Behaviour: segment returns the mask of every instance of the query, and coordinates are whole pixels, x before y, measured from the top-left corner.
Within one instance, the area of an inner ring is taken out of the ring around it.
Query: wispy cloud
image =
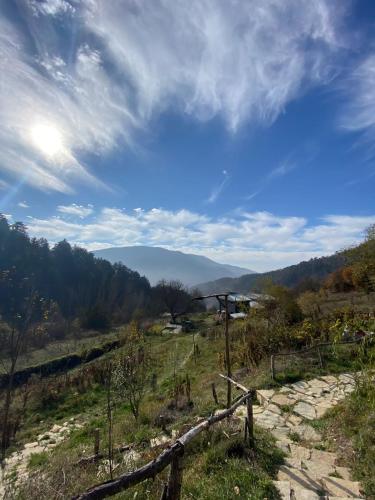
[[[187,210],[171,211],[162,209],[140,210],[128,212],[113,208],[104,208],[90,221],[76,221],[62,216],[43,219],[30,217],[28,224],[31,234],[40,237],[45,237],[53,243],[64,238],[93,250],[110,246],[145,245],[166,247],[207,256],[219,261],[251,268],[261,271],[273,269],[295,263],[305,259],[329,254],[360,241],[367,226],[375,222],[375,214],[364,217],[345,215],[327,215],[314,225],[304,218],[293,216],[279,216],[266,212],[238,212],[229,217],[214,218]]]
[[[18,207],[22,208],[26,208],[24,209],[31,207],[25,202],[19,202],[18,205]]]
[[[218,184],[214,186],[209,197],[206,201],[206,202],[211,204],[212,203],[216,202],[216,201],[221,194],[225,187],[228,183],[230,179],[230,175],[228,174],[227,170],[222,170],[223,177],[222,181]]]
[[[375,51],[360,62],[354,69],[342,86],[345,98],[345,102],[339,123],[342,128],[348,131],[355,132],[361,132],[364,141],[366,142],[372,157],[375,152],[375,60]]]
[[[83,219],[92,214],[94,210],[92,205],[82,206],[83,205],[78,205],[73,203],[73,204],[65,206],[61,205],[57,207],[57,211],[63,214],[65,214],[75,216]]]
[[[233,133],[245,122],[271,124],[290,102],[311,86],[328,82],[332,73],[332,63],[341,45],[339,28],[345,8],[340,0],[291,0],[287,2],[246,2],[210,0],[163,0],[130,2],[117,0],[83,0],[79,2],[64,0],[20,1],[22,20],[18,24],[0,7],[0,67],[2,82],[0,90],[0,169],[40,189],[71,193],[76,183],[93,183],[97,181],[82,160],[85,153],[104,154],[119,146],[132,145],[138,130],[146,131],[150,120],[171,108],[202,122],[218,115]],[[41,124],[61,133],[65,153],[59,159],[47,157],[31,140],[31,129]]]

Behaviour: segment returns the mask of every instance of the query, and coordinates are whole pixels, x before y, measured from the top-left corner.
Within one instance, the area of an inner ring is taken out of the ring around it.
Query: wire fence
[[[273,354],[270,361],[271,378],[275,380],[279,377],[292,377],[308,371],[315,373],[321,372],[339,364],[340,368],[350,367],[355,359],[359,359],[360,354],[366,355],[367,346],[374,338],[366,336],[361,338],[341,342],[323,343],[316,344],[310,347],[297,351]]]

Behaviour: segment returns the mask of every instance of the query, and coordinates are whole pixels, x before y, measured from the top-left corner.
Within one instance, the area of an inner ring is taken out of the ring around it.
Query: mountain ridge
[[[121,262],[131,269],[148,278],[151,284],[155,284],[162,279],[171,280],[178,280],[190,287],[196,286],[199,282],[210,281],[217,279],[226,277],[231,278],[236,278],[245,274],[253,274],[255,271],[237,266],[219,263],[207,257],[190,253],[186,253],[175,250],[169,250],[162,247],[140,246],[128,246],[124,247],[112,247],[104,249],[100,249],[93,252],[96,257],[106,259],[112,263]]]
[[[253,291],[261,291],[265,281],[269,280],[276,284],[284,285],[291,288],[299,285],[305,280],[311,280],[320,282],[327,276],[341,267],[345,264],[345,256],[341,253],[337,253],[329,256],[318,257],[276,270],[255,274],[248,274],[235,278],[224,277],[220,279],[207,282],[198,283],[197,287],[205,294],[228,291],[234,291],[242,293],[247,293]]]

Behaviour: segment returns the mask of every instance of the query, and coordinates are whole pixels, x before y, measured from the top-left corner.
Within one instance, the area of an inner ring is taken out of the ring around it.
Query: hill
[[[208,282],[198,284],[198,288],[205,294],[228,290],[246,293],[250,291],[261,291],[264,283],[268,281],[289,287],[294,287],[299,285],[306,280],[320,282],[329,274],[337,270],[345,264],[345,259],[343,255],[339,253],[334,255],[326,257],[315,258],[281,269],[264,273],[254,274],[247,274],[237,278],[224,278]]]
[[[173,251],[158,247],[138,246],[130,247],[116,247],[94,251],[95,256],[105,259],[113,263],[120,262],[142,275],[147,277],[152,285],[163,279],[170,280],[178,280],[188,286],[194,286],[201,282],[214,280],[225,277],[236,278],[245,274],[254,273],[254,271],[236,266],[218,263],[206,257],[193,254],[188,254],[178,251]]]

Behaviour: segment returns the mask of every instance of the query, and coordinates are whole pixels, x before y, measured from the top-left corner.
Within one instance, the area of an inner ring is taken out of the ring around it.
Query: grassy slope
[[[171,419],[168,429],[182,429],[184,425],[192,425],[196,416],[209,415],[215,408],[211,393],[211,381],[216,383],[220,402],[224,405],[226,386],[225,382],[218,378],[218,373],[224,370],[219,361],[219,355],[223,352],[224,340],[215,330],[211,319],[202,319],[200,327],[201,335],[195,338],[201,353],[196,359],[192,356],[193,338],[192,333],[175,336],[163,336],[155,335],[147,337],[155,363],[153,370],[157,375],[158,382],[156,393],[149,389],[142,405],[139,421],[135,422],[126,404],[118,403],[114,413],[114,446],[135,442],[138,451],[142,453],[142,463],[158,454],[160,450],[147,451],[148,440],[160,434],[161,430],[154,420],[163,412]],[[82,469],[73,465],[80,457],[91,454],[93,442],[92,432],[96,427],[101,429],[103,449],[107,443],[105,409],[105,394],[103,388],[98,385],[83,393],[68,391],[56,403],[33,409],[28,413],[24,428],[18,435],[19,443],[33,440],[35,435],[50,428],[53,423],[60,423],[79,413],[86,424],[84,429],[77,431],[66,441],[49,454],[47,463],[44,457],[36,457],[33,463],[35,473],[46,472],[45,481],[41,484],[36,475],[35,484],[32,480],[20,498],[51,498],[53,488],[58,488],[60,494],[67,498],[93,484],[108,478],[108,473],[92,464]],[[269,438],[260,433],[258,437],[259,448],[269,451],[259,452],[256,459],[249,457],[246,451],[234,454],[229,450],[236,445],[238,435],[228,439],[224,434],[219,432],[221,442],[213,446],[215,435],[207,434],[200,445],[187,460],[184,484],[184,498],[230,498],[235,487],[239,487],[239,498],[272,498],[275,494],[270,482],[273,468],[279,457]],[[182,404],[179,410],[168,409],[175,370],[181,377],[188,373],[191,378],[193,407]],[[242,379],[248,387],[265,387],[271,385],[268,360],[249,374],[244,374]],[[162,475],[153,484],[146,483],[128,493],[124,493],[118,498],[133,498],[135,491],[140,492],[138,498],[157,498],[162,487],[161,480],[166,477]],[[339,371],[357,369],[357,357],[350,356],[346,364],[337,363],[327,371]],[[114,474],[118,475],[132,466],[121,463]],[[314,372],[306,372],[297,376],[314,376]],[[234,366],[234,370],[241,368]]]
[[[337,452],[342,465],[351,468],[353,472],[353,479],[360,481],[367,499],[375,499],[375,387],[373,378],[367,373],[361,380],[355,392],[350,395],[347,399],[327,413],[325,417],[315,424],[323,434],[325,439],[325,449]]]
[[[17,365],[17,370],[31,366],[36,366],[52,359],[76,352],[80,352],[87,348],[90,348],[96,345],[113,340],[117,339],[117,331],[114,330],[108,333],[88,332],[80,333],[80,337],[76,339],[72,338],[51,342],[41,349],[32,349],[25,355],[20,356]],[[0,354],[0,360],[2,360],[1,353]]]

